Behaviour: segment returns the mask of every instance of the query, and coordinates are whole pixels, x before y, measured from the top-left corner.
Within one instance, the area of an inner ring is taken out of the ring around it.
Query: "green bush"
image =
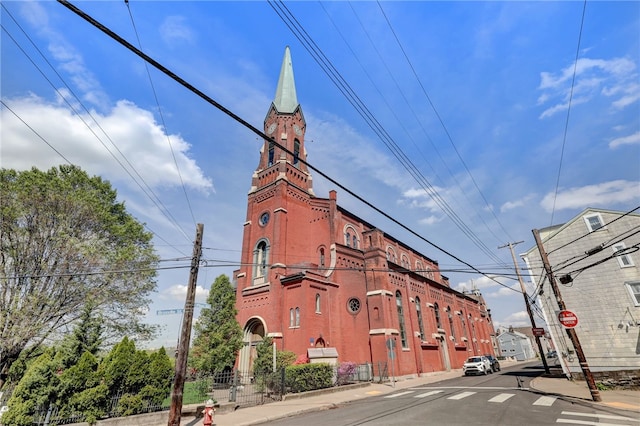
[[[285,380],[286,386],[290,391],[295,393],[331,387],[333,384],[333,366],[326,363],[316,363],[310,364],[293,365],[286,368],[285,375]]]
[[[140,395],[125,394],[119,399],[116,411],[118,416],[127,416],[137,414],[143,411],[143,401]]]

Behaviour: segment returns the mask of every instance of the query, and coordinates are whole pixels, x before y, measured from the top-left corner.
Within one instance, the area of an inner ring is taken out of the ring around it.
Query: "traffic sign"
[[[544,328],[539,328],[535,327],[537,328],[532,328],[532,332],[534,336],[538,337],[542,337],[545,336],[545,332]]]
[[[578,323],[578,318],[576,314],[571,311],[567,310],[563,310],[558,313],[558,319],[561,324],[566,328],[574,328]]]

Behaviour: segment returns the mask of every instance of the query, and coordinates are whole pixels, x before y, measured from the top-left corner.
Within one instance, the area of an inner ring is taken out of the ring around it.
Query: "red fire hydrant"
[[[214,405],[214,401],[210,399],[206,401],[204,410],[202,411],[203,415],[203,425],[206,426],[212,426],[213,424],[215,410]]]

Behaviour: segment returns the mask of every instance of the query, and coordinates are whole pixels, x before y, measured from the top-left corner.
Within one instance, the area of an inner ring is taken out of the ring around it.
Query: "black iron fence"
[[[243,374],[236,370],[218,372],[213,374],[189,376],[185,382],[182,405],[201,404],[210,399],[221,405],[234,403],[237,407],[259,405],[282,400],[284,395],[292,390],[287,384],[286,369],[279,371],[256,375]],[[334,386],[341,386],[353,383],[364,382],[383,382],[389,380],[386,362],[380,362],[375,364],[369,363],[364,364],[344,363],[334,367]],[[117,394],[111,397],[106,415],[110,418],[168,410],[171,403],[171,396],[169,392],[164,401],[160,404],[142,400],[142,404],[131,404],[127,395]],[[83,422],[85,417],[80,415],[60,417],[56,405],[38,407],[34,416],[33,425],[52,426]]]

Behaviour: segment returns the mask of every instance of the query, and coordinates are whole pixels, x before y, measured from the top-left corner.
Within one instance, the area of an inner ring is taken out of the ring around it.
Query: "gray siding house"
[[[603,379],[627,381],[640,378],[640,251],[640,214],[589,208],[565,224],[539,230],[541,241],[558,284],[559,291],[567,309],[576,314],[578,321],[575,329],[590,369],[597,381]],[[536,288],[537,304],[542,308],[553,343],[558,352],[563,371],[568,376],[581,379],[582,373],[572,344],[558,318],[559,307],[550,284],[546,278],[539,250],[535,245],[521,256],[528,267],[532,284]]]
[[[529,337],[517,331],[510,330],[500,333],[497,337],[498,343],[500,347],[501,355],[505,357],[512,357],[519,361],[524,361],[532,359],[536,357],[536,355]]]

